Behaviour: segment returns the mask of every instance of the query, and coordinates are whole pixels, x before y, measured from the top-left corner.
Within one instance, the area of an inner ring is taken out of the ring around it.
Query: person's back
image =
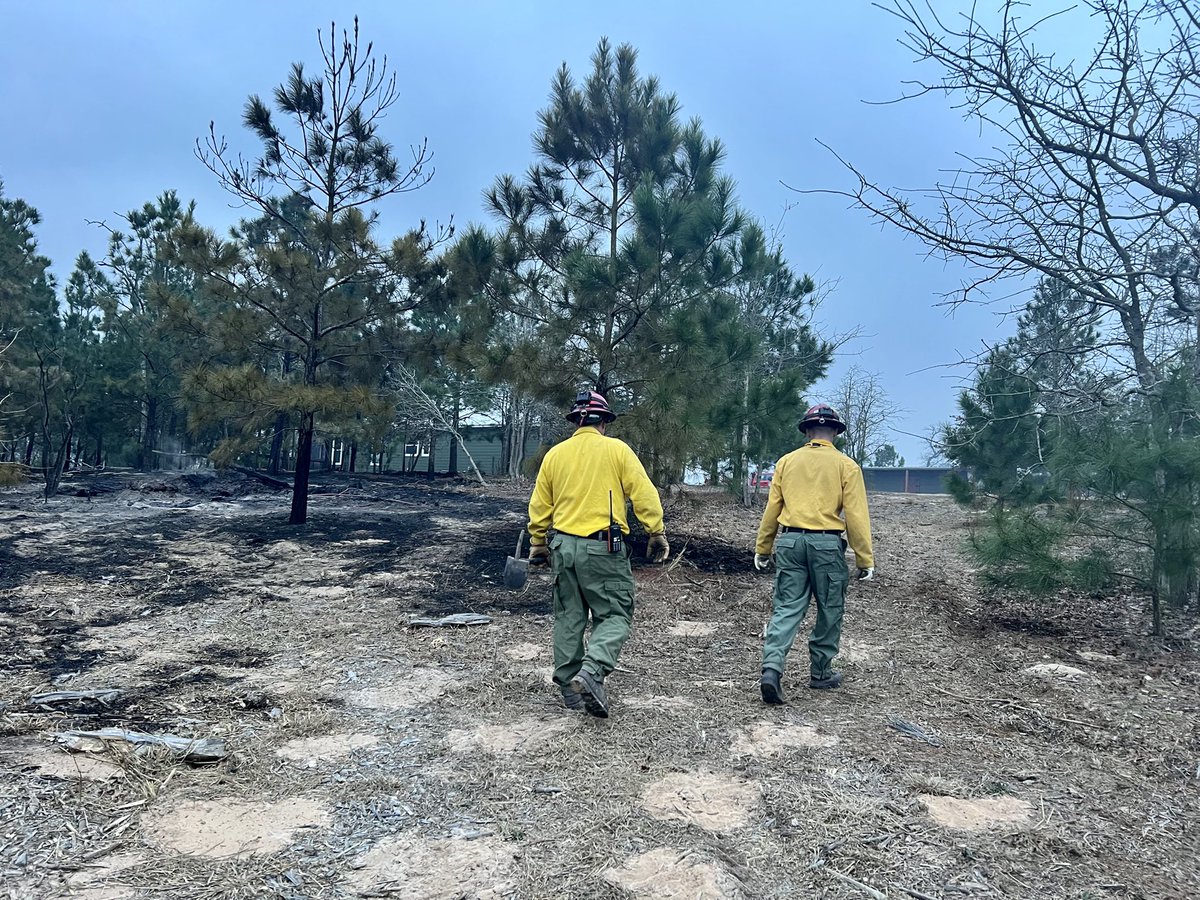
[[[626,534],[629,530],[626,514],[626,496],[633,502],[635,510],[653,510],[659,499],[631,448],[618,439],[604,435],[592,427],[581,427],[569,438],[550,449],[543,460],[538,481],[549,494],[541,499],[554,509],[554,528],[567,534],[588,535],[609,527],[610,515]]]
[[[873,578],[873,553],[864,481],[860,467],[834,447],[832,440],[846,428],[838,412],[821,403],[809,409],[798,424],[809,440],[778,461],[756,540],[755,567],[761,570],[768,567],[773,549],[777,570],[772,616],[765,632],[760,687],[765,703],[783,703],[781,679],[794,638],[813,598],[817,603],[817,616],[809,642],[810,688],[838,688],[842,676],[831,669],[838,651],[848,573],[844,553],[843,531],[847,532],[850,546],[854,549],[861,579]]]
[[[781,458],[777,464],[761,526],[758,543],[761,552],[768,553],[776,524],[810,531],[848,531],[851,546],[864,566],[871,566],[870,529],[861,469],[853,461],[836,449],[828,438],[813,439]]]
[[[604,680],[615,669],[621,648],[629,635],[633,615],[635,587],[628,555],[626,497],[649,534],[647,551],[653,561],[664,561],[669,553],[658,494],[637,457],[627,445],[603,433],[615,417],[602,394],[582,390],[566,418],[577,426],[571,437],[552,448],[543,459],[529,503],[530,565],[550,564],[554,573],[554,682],[560,688],[565,706],[601,717],[609,716]],[[590,619],[592,628],[585,648],[585,633]],[[547,544],[550,527],[557,533]]]

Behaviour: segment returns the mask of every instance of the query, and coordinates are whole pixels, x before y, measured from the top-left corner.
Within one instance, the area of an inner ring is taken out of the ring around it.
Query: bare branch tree
[[[857,365],[850,368],[840,382],[836,390],[834,402],[846,423],[845,442],[845,453],[860,465],[865,465],[867,460],[885,442],[889,423],[897,417],[900,411],[895,408],[883,385],[881,377],[878,373],[869,373]]]
[[[839,156],[856,183],[851,189],[831,192],[848,197],[876,217],[920,238],[935,257],[969,259],[981,273],[963,284],[954,303],[983,298],[997,281],[1034,274],[1063,281],[1101,312],[1119,342],[1122,361],[1137,390],[1152,391],[1162,376],[1162,349],[1173,343],[1161,332],[1179,329],[1179,269],[1165,262],[1163,248],[1188,245],[1200,219],[1200,33],[1195,0],[1140,0],[1091,0],[1081,5],[1103,29],[1093,54],[1076,65],[1036,49],[1032,40],[1036,22],[1022,21],[1028,4],[1006,0],[993,23],[970,13],[955,25],[943,21],[931,7],[906,0],[892,0],[881,7],[898,18],[906,32],[901,42],[921,60],[937,64],[943,76],[934,82],[917,82],[909,96],[941,92],[953,98],[964,114],[998,131],[1004,145],[995,157],[971,158],[927,191],[907,192],[883,186]],[[1162,50],[1144,49],[1142,36],[1162,34]],[[1188,306],[1193,334],[1200,333],[1200,320]]]
[[[393,368],[390,383],[396,397],[397,407],[408,420],[430,425],[433,429],[449,434],[462,448],[479,483],[486,487],[486,482],[468,448],[452,416],[448,415],[442,403],[427,392],[415,372],[403,364],[397,363]]]
[[[904,31],[901,43],[940,72],[936,80],[915,82],[908,95],[941,94],[997,141],[994,155],[964,156],[964,163],[925,191],[905,191],[883,185],[840,156],[853,180],[850,189],[830,192],[848,197],[873,216],[921,239],[934,257],[966,259],[977,269],[949,302],[980,300],[1007,278],[1059,283],[1083,301],[1077,313],[1098,332],[1094,343],[1055,346],[1056,360],[1036,351],[1023,364],[1052,386],[1069,355],[1097,360],[1088,378],[1100,389],[1091,401],[1139,406],[1157,427],[1151,439],[1152,471],[1140,480],[1097,476],[1092,487],[1118,508],[1137,502],[1155,532],[1152,551],[1154,631],[1163,634],[1160,600],[1181,600],[1195,582],[1200,534],[1194,512],[1200,499],[1200,478],[1173,470],[1163,461],[1197,425],[1195,410],[1180,408],[1179,375],[1187,375],[1191,392],[1200,386],[1200,305],[1197,301],[1196,235],[1200,234],[1200,1],[1189,0],[1086,0],[1040,19],[1023,0],[1004,0],[994,16],[974,7],[954,21],[943,19],[927,0],[885,0],[877,6],[895,16]],[[1093,52],[1071,60],[1039,48],[1034,37],[1049,17],[1063,25],[1073,15],[1081,33],[1097,33]],[[1051,397],[1080,436],[1086,438],[1088,418],[1080,413],[1079,380],[1067,383],[1070,394]],[[1047,407],[1034,405],[1028,415],[1039,420]]]

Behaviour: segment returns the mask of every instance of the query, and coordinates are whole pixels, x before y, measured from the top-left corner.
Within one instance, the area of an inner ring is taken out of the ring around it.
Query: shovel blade
[[[510,589],[519,589],[526,583],[528,575],[528,560],[515,558],[509,555],[506,561],[503,577],[503,584]]]

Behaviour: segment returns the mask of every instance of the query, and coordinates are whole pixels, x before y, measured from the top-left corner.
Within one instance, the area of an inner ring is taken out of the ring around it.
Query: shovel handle
[[[521,558],[521,548],[526,529],[522,528],[518,535],[514,554],[514,558],[518,560]]]

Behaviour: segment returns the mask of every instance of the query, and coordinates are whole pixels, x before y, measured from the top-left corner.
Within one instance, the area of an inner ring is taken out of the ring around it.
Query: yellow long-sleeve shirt
[[[756,541],[756,554],[770,554],[779,525],[812,530],[845,530],[858,567],[873,567],[872,541],[864,480],[860,467],[826,440],[813,440],[784,456],[777,463]]]
[[[547,528],[552,524],[557,531],[580,536],[586,536],[609,527],[610,495],[612,516],[626,535],[630,531],[626,515],[626,498],[632,501],[634,513],[650,534],[663,532],[663,512],[658,493],[632,449],[622,441],[601,434],[596,428],[586,426],[577,429],[571,437],[550,449],[543,460],[529,504],[529,532],[532,544],[545,544]]]

